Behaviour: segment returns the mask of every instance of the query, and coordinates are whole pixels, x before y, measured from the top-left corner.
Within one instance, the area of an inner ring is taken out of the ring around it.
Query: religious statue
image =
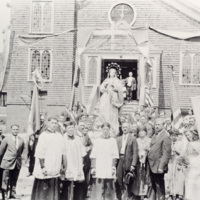
[[[133,73],[131,72],[129,72],[129,77],[127,77],[125,81],[126,81],[127,98],[128,102],[129,101],[133,100],[133,92],[136,91],[136,80],[133,76]],[[134,100],[136,98],[135,96]]]
[[[103,93],[100,99],[99,114],[100,119],[102,123],[107,122],[111,124],[111,127],[115,133],[119,133],[119,126],[118,115],[119,109],[123,104],[123,88],[121,80],[116,76],[119,75],[120,71],[120,66],[115,63],[110,63],[107,68],[108,76],[101,85],[100,88],[100,92]]]

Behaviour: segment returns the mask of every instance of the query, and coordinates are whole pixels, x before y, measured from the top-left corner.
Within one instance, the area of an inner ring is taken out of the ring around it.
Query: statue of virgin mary
[[[106,78],[103,82],[100,87],[100,91],[102,94],[101,99],[100,97],[99,115],[101,122],[107,122],[111,124],[111,128],[117,133],[119,132],[119,124],[118,117],[119,109],[123,104],[123,88],[121,80],[117,78],[118,70],[118,68],[111,65],[109,69],[108,67],[108,78]]]

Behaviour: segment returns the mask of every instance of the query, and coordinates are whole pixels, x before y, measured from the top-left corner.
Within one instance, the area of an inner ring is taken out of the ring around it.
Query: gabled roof
[[[200,23],[200,4],[199,0],[191,0],[193,1],[185,0],[160,0],[163,2],[166,4],[167,4],[174,8],[180,12],[186,15],[190,18],[195,20]]]

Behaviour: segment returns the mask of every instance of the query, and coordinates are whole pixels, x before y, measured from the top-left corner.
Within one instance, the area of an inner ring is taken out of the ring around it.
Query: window
[[[199,85],[200,83],[200,53],[183,53],[181,57],[181,62],[180,79],[180,84],[189,85]]]
[[[42,77],[43,77],[44,81],[51,81],[51,78],[52,54],[50,50],[32,50],[34,49],[30,50],[30,60],[29,73],[28,77],[29,76],[28,80],[32,80],[32,71],[33,73],[35,69],[38,68]]]
[[[7,105],[7,93],[0,93],[0,107],[6,107]]]
[[[185,54],[183,57],[182,72],[182,83],[189,84],[191,83],[191,73],[192,59],[190,55],[189,54]]]
[[[88,55],[87,60],[86,74],[85,81],[86,85],[92,85],[99,84],[100,80],[98,74],[100,73],[99,70],[100,70],[99,57],[97,56],[89,56]]]
[[[88,65],[89,75],[88,84],[95,84],[97,79],[97,59],[94,57],[92,57],[89,61],[89,67]]]
[[[32,7],[31,24],[31,33],[35,33],[44,34],[52,33],[53,31],[53,4],[51,0],[44,0],[40,1],[34,0],[32,2]]]
[[[200,84],[200,53],[199,53],[195,55],[193,59],[193,70],[192,83],[196,84]]]

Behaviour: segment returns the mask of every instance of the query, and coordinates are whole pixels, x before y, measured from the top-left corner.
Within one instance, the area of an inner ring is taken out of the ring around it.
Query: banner
[[[36,85],[34,85],[33,92],[31,107],[31,110],[29,116],[28,123],[28,127],[27,131],[28,135],[34,134],[34,133],[40,129],[40,117],[39,100],[39,90]]]
[[[200,135],[200,96],[196,96],[198,97],[191,97],[191,100],[194,114],[196,122],[198,132]]]
[[[182,115],[181,112],[179,105],[178,97],[175,87],[173,78],[172,77],[171,90],[171,108],[173,116],[173,120],[174,126],[175,129],[179,129],[183,121]]]

